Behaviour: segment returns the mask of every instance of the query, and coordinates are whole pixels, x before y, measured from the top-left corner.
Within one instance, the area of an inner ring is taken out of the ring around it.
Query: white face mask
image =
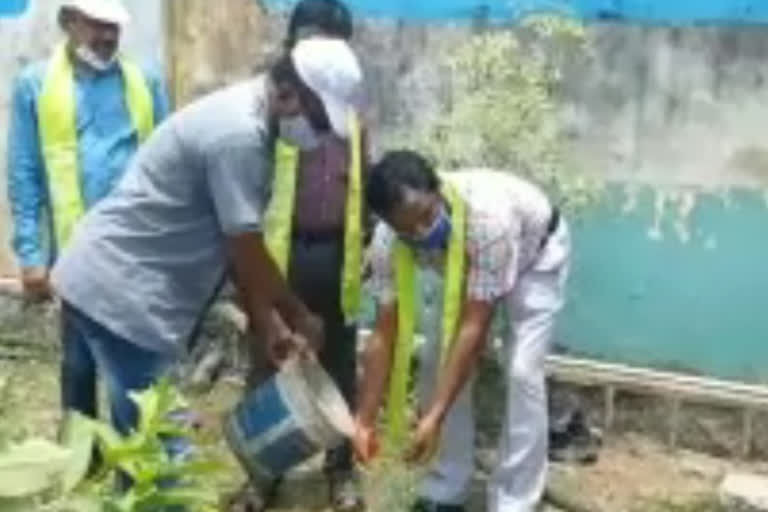
[[[290,117],[284,117],[279,120],[279,129],[280,137],[292,144],[297,146],[300,150],[307,151],[317,148],[320,144],[320,138],[316,131],[311,125],[304,115],[297,115]]]
[[[109,70],[115,63],[117,59],[117,53],[115,52],[110,58],[106,60],[102,58],[87,45],[79,45],[74,49],[75,56],[82,62],[97,71],[102,72]]]

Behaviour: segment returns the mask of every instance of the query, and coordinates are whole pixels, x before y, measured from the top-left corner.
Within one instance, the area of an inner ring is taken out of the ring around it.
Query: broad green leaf
[[[0,512],[29,512],[35,509],[35,500],[31,498],[6,498],[0,497]]]
[[[61,504],[57,504],[55,508],[56,512],[104,512],[104,510],[100,499],[96,496],[76,496],[64,499]]]
[[[72,457],[72,451],[46,440],[40,439],[31,439],[14,446],[0,456],[0,496],[14,498],[30,496],[42,492],[55,485],[67,469]]]
[[[109,425],[102,422],[90,420],[89,423],[92,430],[98,443],[106,453],[105,456],[110,452],[116,450],[121,447],[124,442],[124,438]]]
[[[213,505],[219,502],[219,496],[214,490],[203,488],[179,487],[164,489],[159,491],[154,495],[141,502],[142,506],[150,507],[181,505],[189,506],[204,505]]]
[[[115,507],[115,510],[122,512],[133,512],[142,509],[138,508],[139,500],[135,488],[131,488],[123,495],[114,500],[110,500],[110,505]]]
[[[62,477],[63,489],[65,493],[72,491],[85,478],[92,460],[95,436],[91,421],[79,414],[74,412],[67,415],[64,431],[62,436],[64,445],[71,451],[71,460]]]
[[[152,425],[157,417],[160,406],[160,395],[155,387],[139,392],[131,392],[130,397],[137,405],[139,412],[139,420],[138,431],[143,432],[147,432],[152,429]]]
[[[186,477],[193,478],[197,478],[214,474],[226,470],[226,465],[220,461],[210,460],[194,460],[192,461],[187,461],[175,464],[174,466],[166,469],[159,474],[160,478]]]

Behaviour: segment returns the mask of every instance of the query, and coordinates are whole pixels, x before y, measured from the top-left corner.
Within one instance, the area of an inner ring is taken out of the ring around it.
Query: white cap
[[[125,26],[130,20],[130,16],[121,0],[64,0],[61,5],[61,8],[68,8],[80,11],[84,15],[92,19],[121,26]]]
[[[300,78],[322,101],[334,132],[342,138],[348,138],[348,114],[355,110],[361,96],[363,81],[363,74],[357,58],[348,44],[342,39],[318,37],[312,37],[298,41],[291,54],[294,66]]]

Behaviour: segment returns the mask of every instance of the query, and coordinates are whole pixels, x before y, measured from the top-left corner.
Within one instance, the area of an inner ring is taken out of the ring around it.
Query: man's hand
[[[470,377],[482,352],[486,340],[493,311],[493,304],[485,301],[470,300],[465,303],[457,334],[438,379],[438,382],[432,402],[426,413],[419,421],[411,446],[408,459],[413,462],[422,463],[431,458],[437,447],[441,424],[462,389]]]
[[[357,419],[355,426],[354,438],[352,440],[352,444],[357,458],[361,464],[365,465],[369,464],[372,459],[376,457],[379,448],[378,437],[374,427],[363,423]]]
[[[297,331],[292,331],[277,311],[273,310],[265,330],[264,341],[269,359],[278,368],[293,354],[312,357],[317,351],[318,341],[313,342],[304,334]],[[312,333],[316,340],[319,335],[319,343],[322,343],[322,336],[323,322],[317,317],[309,313],[312,318],[306,320],[310,326],[304,329],[320,329],[320,334]]]
[[[265,334],[263,342],[265,343],[267,355],[276,368],[279,368],[282,364],[290,355],[294,346],[293,335],[286,325],[277,311],[272,311],[270,319],[264,330]]]
[[[324,324],[322,319],[305,308],[295,319],[295,324],[292,326],[294,330],[294,336],[298,337],[297,342],[304,344],[306,348],[318,354],[322,350],[324,343]]]
[[[52,296],[49,284],[49,272],[47,267],[27,267],[22,269],[22,273],[21,278],[24,294],[27,301],[36,303],[45,301],[51,299]]]
[[[295,338],[294,345],[307,346],[314,350],[320,350],[323,342],[323,325],[321,320],[309,312],[306,307],[290,289],[266,247],[263,237],[260,233],[244,233],[228,237],[228,246],[234,280],[241,300],[254,327],[264,331],[271,345],[279,345],[285,333],[280,330],[270,332],[272,312],[276,310]]]
[[[429,414],[420,419],[406,456],[408,462],[419,464],[424,464],[428,462],[437,450],[439,443],[441,423],[438,417],[433,414]]]

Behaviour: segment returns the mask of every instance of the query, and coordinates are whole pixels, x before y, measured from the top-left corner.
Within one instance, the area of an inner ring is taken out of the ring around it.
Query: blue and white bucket
[[[354,433],[353,420],[347,404],[331,379],[314,358],[294,358],[284,364],[282,368],[275,376],[245,396],[224,422],[225,435],[230,446],[248,473],[253,483],[266,483],[283,474],[321,451],[335,448]]]

